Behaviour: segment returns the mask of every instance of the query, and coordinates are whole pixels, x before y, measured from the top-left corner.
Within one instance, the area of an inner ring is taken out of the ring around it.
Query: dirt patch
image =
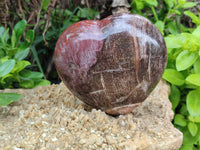
[[[175,129],[171,123],[173,117],[173,113],[171,109],[171,104],[168,99],[169,92],[169,88],[162,80],[155,89],[142,105],[135,109],[132,113],[125,115],[121,115],[117,117],[113,117],[106,114],[100,110],[91,109],[72,95],[70,91],[62,84],[43,87],[39,87],[34,89],[28,90],[18,89],[20,90],[13,90],[7,89],[0,92],[17,92],[22,94],[23,98],[19,101],[5,107],[0,107],[0,149],[15,149],[19,150],[40,149],[44,150],[63,149],[111,149],[125,149],[140,150],[144,149],[175,150],[180,148],[182,141],[182,133]]]

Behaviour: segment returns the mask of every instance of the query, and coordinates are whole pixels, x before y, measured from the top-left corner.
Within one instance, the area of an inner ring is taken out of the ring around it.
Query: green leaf
[[[46,11],[47,10],[47,6],[48,6],[51,0],[42,0],[42,9]]]
[[[200,58],[196,59],[198,60],[193,64],[194,69],[194,73],[199,74],[200,74]]]
[[[200,116],[188,116],[188,119],[193,122],[198,123],[200,123]]]
[[[198,17],[193,13],[189,11],[184,11],[184,14],[188,16],[193,20],[191,21],[197,25],[199,25],[200,23],[200,18]]]
[[[164,0],[168,7],[171,8],[174,6],[174,0]]]
[[[197,5],[196,3],[192,2],[187,2],[185,3],[181,5],[180,4],[180,8],[184,8],[184,9],[193,7]]]
[[[0,93],[0,106],[5,106],[13,102],[20,100],[22,97],[20,94],[14,93]]]
[[[182,130],[183,136],[183,145],[191,145],[192,143],[192,145],[198,141],[200,137],[200,130],[197,131],[197,134],[194,136],[193,137],[187,128],[184,128],[184,130]],[[197,127],[200,129],[200,125],[198,124],[197,123]]]
[[[20,72],[20,78],[26,80],[30,80],[31,79],[32,80],[37,79],[41,79],[43,76],[43,74],[39,72],[36,72],[28,70],[22,70],[24,71]]]
[[[137,10],[140,10],[144,8],[144,2],[140,0],[134,0],[134,1],[136,5]]]
[[[1,42],[3,35],[6,30],[3,26],[0,26],[0,42]]]
[[[35,83],[34,87],[41,86],[51,85],[50,84],[51,82],[47,80],[43,79],[42,79],[35,81]]]
[[[24,38],[25,42],[24,43],[26,47],[30,46],[33,42],[34,38],[34,31],[32,30],[28,30],[25,35],[25,40]]]
[[[14,30],[16,34],[16,43],[18,43],[19,39],[19,38],[24,32],[26,28],[27,23],[26,20],[22,19],[24,20],[19,21],[14,27]]]
[[[167,25],[167,29],[168,29],[170,33],[174,34],[178,34],[178,28],[176,22],[169,22]]]
[[[186,69],[193,65],[196,60],[197,60],[198,56],[198,54],[194,52],[190,52],[187,50],[182,51],[177,57],[176,60],[176,67],[178,71],[181,71]]]
[[[96,18],[99,14],[99,12],[94,9],[90,9],[89,14],[90,18],[92,19]]]
[[[28,30],[25,35],[24,41],[21,45],[20,43],[19,49],[22,49],[23,50],[29,47],[30,47],[34,40],[34,31],[32,30]]]
[[[14,57],[17,61],[19,61],[25,59],[28,55],[30,51],[30,48],[29,47],[24,50],[16,53]]]
[[[176,69],[174,56],[171,54],[172,51],[168,53],[167,65],[166,68]]]
[[[190,91],[186,98],[186,102],[188,111],[189,112],[191,116],[200,116],[200,90],[192,90],[194,91]]]
[[[80,20],[79,17],[74,15],[72,18],[73,23],[74,22],[78,22]]]
[[[144,0],[146,3],[152,6],[157,6],[158,4],[157,0]]]
[[[14,48],[16,44],[16,35],[14,29],[12,32],[11,40],[12,48]]]
[[[12,82],[14,78],[13,74],[10,73],[6,75],[1,78],[0,83],[1,83],[0,85],[3,85],[3,84],[10,84],[8,82],[6,79],[8,79],[9,80],[9,82]],[[12,80],[12,81],[11,81]],[[6,81],[7,81],[7,82]],[[7,87],[6,87],[7,88]]]
[[[175,110],[175,109],[178,105],[180,101],[181,94],[179,90],[176,86],[172,85],[169,87],[171,88],[171,92],[169,96],[169,98],[172,104],[172,109]]]
[[[188,112],[186,104],[182,103],[181,102],[181,107],[179,111],[180,114],[184,115],[188,115]]]
[[[4,57],[5,55],[4,51],[0,48],[0,58]]]
[[[166,37],[165,36],[165,40],[167,47],[168,48],[180,48],[183,44],[185,40],[185,36],[184,38],[183,36],[179,34],[180,35],[173,36],[175,35],[173,35]]]
[[[179,72],[174,69],[165,69],[163,76],[163,78],[172,84],[180,86],[184,84],[184,76]]]
[[[88,10],[88,8],[80,8],[78,12],[77,11],[77,16],[81,18],[87,18],[89,13]]]
[[[34,81],[32,80],[23,80],[20,82],[20,86],[23,88],[34,88]]]
[[[12,71],[13,73],[17,73],[23,70],[26,66],[31,65],[31,63],[27,61],[23,60],[19,61],[18,60],[15,66]]]
[[[11,60],[8,60],[5,62],[1,64],[0,65],[0,77],[2,77],[10,72],[12,72],[10,71],[14,68],[15,64],[15,60],[13,59],[9,59]]]
[[[193,144],[189,144],[191,145],[181,145],[183,146],[179,149],[182,150],[194,150],[193,147],[194,147]]]
[[[185,127],[187,124],[186,120],[184,116],[180,114],[176,114],[178,115],[175,115],[174,120],[174,124],[178,125],[182,127]]]
[[[200,24],[192,33],[192,35],[196,36],[200,41]],[[199,25],[200,23],[200,17],[199,19]]]
[[[9,28],[7,29],[6,30],[3,34],[2,38],[2,42],[4,46],[7,44],[7,41],[9,37]]]
[[[164,29],[165,25],[164,22],[163,22],[159,20],[155,23],[155,24],[158,29],[159,29],[162,34],[164,34]]]
[[[191,84],[198,86],[200,86],[200,74],[191,74],[186,78],[187,79],[185,80]]]
[[[191,51],[189,52],[191,52],[198,51],[200,46],[200,44],[199,40],[195,35],[188,33],[182,33],[182,34],[186,39],[182,47],[182,49],[189,50]],[[197,53],[199,52],[195,52]]]
[[[71,11],[67,9],[65,9],[64,15],[67,16],[68,16],[72,15],[72,11]]]
[[[186,3],[186,0],[178,0],[178,4],[181,5]]]
[[[7,56],[0,58],[0,64],[5,62],[10,59],[9,58],[8,56]]]
[[[198,128],[196,124],[191,122],[189,122],[188,125],[188,129],[193,137],[194,136],[197,134]]]

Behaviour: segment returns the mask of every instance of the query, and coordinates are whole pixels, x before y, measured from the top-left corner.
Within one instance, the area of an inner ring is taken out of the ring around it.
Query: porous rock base
[[[23,89],[13,90],[7,89],[0,92],[17,92],[22,94],[23,98],[19,101],[5,107],[0,107],[0,149],[15,149],[19,150],[24,149],[26,150],[33,149],[47,150],[62,149],[70,150],[75,149],[100,149],[113,150],[118,149],[141,150],[178,150],[182,143],[183,134],[173,127],[171,121],[173,117],[173,112],[171,109],[171,104],[168,99],[169,91],[169,87],[162,80],[147,99],[137,108],[132,113],[125,115],[121,115],[117,117],[110,116],[99,110],[89,108],[84,104],[72,95],[68,89],[62,83],[58,85],[54,85],[43,87],[38,87],[34,89],[24,90]]]

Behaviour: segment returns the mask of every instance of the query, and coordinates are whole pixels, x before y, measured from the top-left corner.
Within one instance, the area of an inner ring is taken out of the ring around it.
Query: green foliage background
[[[175,117],[173,121],[175,127],[179,129],[184,134],[183,144],[180,150],[196,150],[200,149],[200,14],[195,14],[188,10],[196,6],[194,2],[183,0],[134,0],[131,4],[131,13],[141,15],[152,21],[158,28],[164,36],[167,47],[168,59],[167,66],[163,75],[163,78],[170,84],[171,92],[169,98],[172,104],[172,107],[175,113]],[[70,25],[81,20],[88,19],[94,19],[99,13],[93,9],[77,7],[72,6],[71,9],[66,9],[60,10],[58,7],[53,9],[49,20],[51,25],[49,28],[45,28],[46,22],[42,20],[34,26],[30,25],[24,20],[18,22],[10,32],[8,28],[0,27],[0,88],[32,88],[37,86],[50,84],[50,81],[44,79],[49,64],[44,61],[52,57],[56,41],[62,32]],[[10,103],[20,99],[20,95],[12,93],[0,93],[0,105],[7,105]],[[50,0],[42,0],[40,18],[45,18],[45,16]],[[181,20],[183,16],[188,16],[191,20],[193,24],[193,28],[189,27]],[[58,80],[58,76],[55,70],[49,79],[53,82]],[[44,39],[49,43],[46,46]],[[43,35],[44,31],[46,30],[45,35]],[[60,13],[62,10],[62,16]]]
[[[27,24],[28,23],[24,20],[20,20],[14,27],[12,31],[12,35],[10,36],[9,32],[9,28],[0,27],[0,89],[11,88],[33,88],[40,85],[40,86],[49,84],[51,83],[47,80],[41,78],[44,76],[43,73],[39,72],[32,71],[27,67],[31,67],[31,63],[27,60],[23,60],[29,55],[30,51],[30,46],[32,45],[34,38],[34,31],[32,30],[27,30],[23,39],[20,39],[26,28]],[[0,93],[0,106],[4,106],[9,104],[20,99],[21,97],[22,96],[16,93]]]

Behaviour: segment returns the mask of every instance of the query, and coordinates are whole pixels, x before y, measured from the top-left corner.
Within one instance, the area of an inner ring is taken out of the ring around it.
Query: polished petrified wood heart
[[[96,20],[89,20],[78,22],[68,27],[62,34],[58,40],[56,45],[54,57],[57,70],[62,80],[72,92],[81,100],[93,107],[101,109],[110,114],[114,115],[127,113],[144,101],[159,81],[165,68],[167,58],[166,47],[163,37],[157,28],[148,20],[142,16],[130,14],[120,14],[108,17],[100,21]]]

